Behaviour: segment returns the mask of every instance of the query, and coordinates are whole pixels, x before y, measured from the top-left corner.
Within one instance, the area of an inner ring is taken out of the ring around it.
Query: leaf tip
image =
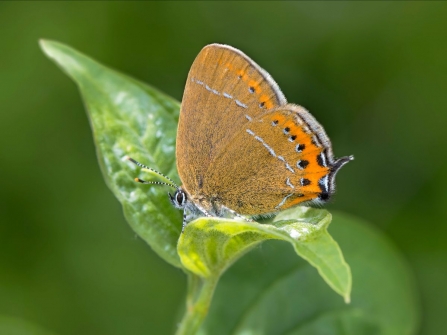
[[[61,65],[62,65],[61,60],[61,58],[66,51],[67,47],[63,44],[56,41],[45,39],[39,39],[38,42],[40,47],[46,56],[52,59]]]
[[[346,304],[350,304],[351,303],[351,299],[350,294],[348,294],[344,296],[344,300]]]
[[[45,48],[45,44],[47,40],[41,38],[41,39],[38,40],[38,42],[41,48],[43,49]]]
[[[54,42],[50,40],[44,39],[39,39],[38,41],[39,45],[42,50],[47,56],[51,56],[51,51],[50,53],[51,48],[51,44],[55,43]]]
[[[89,71],[86,70],[88,58],[83,55],[72,48],[62,43],[52,40],[40,39],[39,44],[41,48],[45,55],[57,64],[67,75],[73,79],[79,84],[80,76],[78,75],[84,75]]]

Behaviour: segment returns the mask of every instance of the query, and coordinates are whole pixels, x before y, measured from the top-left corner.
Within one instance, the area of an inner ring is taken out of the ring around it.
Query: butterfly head
[[[170,200],[174,207],[178,209],[184,209],[188,201],[188,197],[186,192],[180,187],[179,186],[173,196],[171,193],[168,193]]]
[[[139,178],[135,178],[135,182],[136,181],[143,184],[147,184],[167,186],[175,189],[174,195],[168,193],[170,201],[175,208],[179,209],[184,211],[183,216],[183,225],[182,231],[183,231],[187,223],[191,221],[199,216],[208,215],[204,210],[200,208],[200,205],[194,204],[191,200],[191,198],[188,194],[182,187],[177,185],[174,181],[167,176],[147,166],[146,166],[127,156],[123,158],[129,161],[142,168],[142,171],[150,173],[156,175],[164,181],[146,181]]]
[[[139,178],[135,178],[135,182],[136,181],[140,183],[145,184],[161,185],[170,187],[176,190],[174,194],[168,193],[170,200],[174,207],[180,209],[184,209],[187,203],[188,197],[186,192],[171,179],[165,175],[151,168],[140,163],[133,159],[128,156],[123,157],[129,161],[142,168],[142,171],[148,172],[157,176],[166,181],[146,181]]]

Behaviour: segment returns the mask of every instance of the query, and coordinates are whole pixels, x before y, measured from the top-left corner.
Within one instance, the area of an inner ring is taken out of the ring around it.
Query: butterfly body
[[[347,157],[334,160],[330,141],[321,125],[303,107],[287,103],[286,99],[270,75],[240,51],[225,45],[213,44],[204,48],[198,55],[189,72],[181,109],[177,139],[177,167],[183,184],[182,189],[187,195],[189,201],[211,216],[223,216],[229,211],[244,215],[261,215],[276,212],[301,203],[327,201],[334,192],[334,177],[339,168],[353,158]]]
[[[274,213],[299,204],[327,202],[335,190],[335,176],[339,169],[354,157],[350,156],[334,159],[331,143],[323,128],[307,110],[300,106],[288,103],[279,87],[270,75],[242,52],[228,45],[212,44],[203,48],[193,63],[188,75],[181,107],[176,144],[177,168],[182,184],[170,198],[175,207],[184,210],[183,226],[199,216],[236,217],[243,215],[253,216]]]

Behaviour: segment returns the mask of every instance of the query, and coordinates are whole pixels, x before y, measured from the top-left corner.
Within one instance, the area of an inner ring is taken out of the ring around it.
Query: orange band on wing
[[[257,94],[261,94],[262,90],[260,85],[258,81],[253,80],[246,74],[245,70],[239,69],[239,70],[234,67],[232,63],[228,62],[225,65],[227,69],[233,72],[241,79],[245,82],[247,82],[248,86],[254,90]],[[267,109],[273,108],[274,105],[272,101],[268,95],[262,94],[259,99],[259,101],[260,105],[261,105]],[[222,61],[218,61],[218,64],[221,65]]]

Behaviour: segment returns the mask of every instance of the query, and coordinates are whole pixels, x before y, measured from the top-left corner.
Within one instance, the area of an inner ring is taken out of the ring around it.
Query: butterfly
[[[250,217],[268,215],[298,205],[328,202],[335,190],[335,177],[339,169],[354,158],[350,156],[335,159],[329,138],[321,125],[307,110],[297,104],[289,104],[277,84],[269,74],[241,51],[228,45],[212,44],[204,47],[194,61],[188,75],[180,111],[176,145],[177,170],[183,185],[178,186],[170,179],[130,158],[135,164],[159,174],[168,179],[169,183],[138,181],[144,183],[168,185],[176,189],[174,196],[169,193],[170,200],[176,208],[184,210],[182,227],[199,216],[218,217]]]

